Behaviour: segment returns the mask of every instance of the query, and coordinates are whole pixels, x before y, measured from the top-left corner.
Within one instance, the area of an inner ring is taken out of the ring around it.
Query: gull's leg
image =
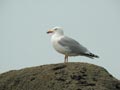
[[[68,61],[68,55],[65,55],[64,62],[65,63],[69,62]]]
[[[64,59],[64,63],[68,62],[67,61],[67,55],[65,55]]]
[[[68,62],[68,57],[67,55],[66,62]]]

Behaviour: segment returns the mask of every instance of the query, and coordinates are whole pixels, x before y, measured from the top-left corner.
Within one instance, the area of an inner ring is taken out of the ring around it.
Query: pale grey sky
[[[62,55],[58,53],[53,49],[51,44],[50,41],[50,36],[46,34],[46,31],[50,28],[54,27],[55,26],[60,26],[64,28],[64,30],[65,34],[75,39],[90,50],[92,52],[100,56],[100,59],[96,59],[94,60],[84,57],[73,57],[69,58],[70,63],[71,62],[85,62],[95,64],[101,66],[105,68],[115,77],[119,79],[120,79],[120,56],[119,58],[120,52],[119,53],[120,47],[120,40],[119,42],[120,36],[120,0],[0,0],[0,56],[0,73],[5,72],[11,70],[21,69],[22,68],[36,66],[45,64],[62,63],[64,60]]]

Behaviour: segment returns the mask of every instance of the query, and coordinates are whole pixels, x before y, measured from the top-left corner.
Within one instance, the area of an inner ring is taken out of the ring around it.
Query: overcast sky
[[[51,28],[55,26],[59,26],[63,28],[66,35],[71,37],[75,39],[80,42],[83,46],[87,47],[90,51],[100,56],[100,59],[94,59],[94,60],[84,57],[73,57],[69,58],[70,63],[71,62],[85,62],[95,64],[103,67],[108,70],[108,72],[118,79],[120,79],[120,39],[120,0],[0,0],[0,73],[2,73],[11,70],[17,70],[23,68],[37,66],[45,64],[61,63],[64,61],[64,57],[53,49],[51,44],[50,39],[51,36],[46,34],[46,31]]]

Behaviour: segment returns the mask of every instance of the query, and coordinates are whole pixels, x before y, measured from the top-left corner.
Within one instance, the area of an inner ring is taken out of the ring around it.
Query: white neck
[[[59,38],[65,34],[62,33],[54,33],[51,38],[51,40],[54,40]]]

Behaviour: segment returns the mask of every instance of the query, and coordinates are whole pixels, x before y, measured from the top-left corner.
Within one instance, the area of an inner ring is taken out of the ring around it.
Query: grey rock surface
[[[102,67],[91,64],[85,63],[79,63],[75,62],[77,63],[69,63],[63,64],[65,63],[46,65],[40,66],[28,68],[23,69],[19,70],[14,70],[1,74],[0,75],[0,90],[120,90],[120,81],[116,79],[103,68]]]

